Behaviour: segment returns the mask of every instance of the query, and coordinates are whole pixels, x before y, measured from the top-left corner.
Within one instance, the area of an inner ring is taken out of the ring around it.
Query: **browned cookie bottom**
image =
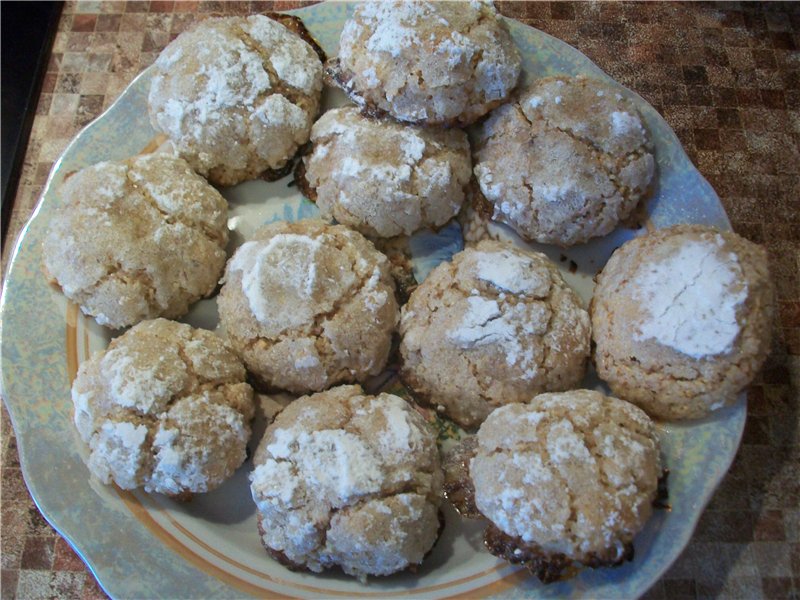
[[[298,153],[298,157],[299,159],[294,169],[294,182],[301,194],[311,202],[316,203],[317,199],[317,195],[316,188],[312,187],[309,183],[306,176],[306,166],[302,156],[304,156],[311,152],[311,144],[310,143],[302,147]]]
[[[312,35],[301,19],[297,16],[283,13],[272,12],[268,12],[264,15],[273,20],[278,22],[298,36],[311,46],[323,64],[327,61],[327,56],[321,46]]]
[[[535,544],[527,544],[522,539],[507,535],[491,523],[484,532],[484,543],[489,551],[494,555],[504,559],[513,564],[521,564],[544,583],[551,583],[575,576],[581,566],[593,568],[621,566],[624,562],[633,560],[634,550],[632,542],[625,544],[623,551],[617,558],[610,559],[601,557],[593,553],[588,554],[585,558],[579,561],[574,560],[561,553],[548,553]]]
[[[444,486],[444,493],[445,497],[462,517],[471,518],[483,518],[475,503],[475,489],[469,473],[469,462],[474,457],[477,447],[477,436],[470,436],[461,441],[457,446],[444,454],[442,466],[445,475]]]

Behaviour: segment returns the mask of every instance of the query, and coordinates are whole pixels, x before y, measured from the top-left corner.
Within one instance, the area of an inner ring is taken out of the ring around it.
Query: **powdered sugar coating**
[[[591,332],[588,315],[574,292],[565,284],[556,267],[542,254],[526,251],[501,242],[486,240],[455,255],[452,262],[440,264],[414,292],[402,310],[400,329],[402,339],[400,348],[403,359],[402,378],[418,397],[436,406],[442,406],[448,416],[461,425],[469,427],[477,425],[496,407],[506,403],[523,401],[540,392],[570,389],[582,379],[589,353]]]
[[[122,162],[103,162],[81,170],[67,179],[59,189],[62,204],[51,220],[43,245],[43,262],[45,270],[67,297],[101,324],[113,328],[125,327],[146,319],[161,316],[176,318],[186,314],[190,304],[214,291],[226,259],[227,229],[227,201],[181,159],[165,153],[136,156]]]
[[[245,380],[245,369],[231,349],[212,333],[163,319],[142,322],[111,342],[107,350],[82,363],[72,387],[75,424],[82,439],[89,447],[88,468],[103,483],[115,483],[124,489],[143,487],[146,491],[184,497],[188,494],[210,491],[227,479],[245,459],[245,447],[250,435],[250,421],[253,416],[252,390]]]
[[[183,33],[165,48],[157,60],[148,100],[152,126],[170,138],[179,152],[197,172],[219,185],[230,185],[256,177],[266,170],[281,168],[308,139],[311,125],[318,110],[322,86],[322,64],[311,46],[283,25],[263,15],[253,15],[248,17],[209,18]]]
[[[546,555],[562,554],[576,562],[594,560],[615,561],[651,515],[661,470],[657,439],[653,424],[644,412],[629,403],[588,390],[574,390],[569,392],[541,394],[525,404],[517,403],[504,406],[491,413],[478,432],[478,449],[470,464],[470,475],[475,487],[475,502],[480,512],[502,531],[528,546],[536,547]]]
[[[400,125],[392,121],[372,119],[362,116],[356,108],[348,107],[328,111],[313,125],[311,137],[315,149],[305,159],[307,183],[316,191],[316,201],[322,215],[354,228],[366,235],[388,237],[404,234],[409,235],[420,229],[441,226],[458,213],[465,195],[464,190],[471,177],[471,163],[468,139],[465,133],[457,129],[433,130]]]
[[[599,275],[591,310],[596,344],[595,359],[598,373],[618,396],[637,404],[653,416],[668,419],[698,418],[733,402],[761,367],[770,347],[773,290],[768,275],[766,254],[763,249],[732,233],[697,225],[680,225],[650,233],[630,241],[615,252]]]
[[[559,77],[541,79],[521,94],[518,99],[496,110],[481,126],[474,149],[475,173],[482,193],[494,206],[493,220],[508,224],[525,239],[568,246],[610,233],[620,221],[628,216],[648,190],[654,174],[655,164],[648,134],[633,103],[602,82],[580,76],[572,78]]]
[[[380,372],[386,362],[399,312],[387,258],[360,234],[339,225],[329,225],[317,219],[293,223],[279,222],[265,226],[237,250],[229,262],[223,287],[218,298],[220,320],[232,344],[241,355],[250,372],[265,386],[282,388],[297,393],[321,390],[340,382],[361,381]]]
[[[442,476],[434,434],[424,419],[403,400],[393,395],[365,396],[360,386],[341,386],[324,392],[300,398],[290,404],[267,430],[254,457],[254,469],[250,476],[252,496],[258,508],[262,542],[269,551],[296,566],[319,572],[338,565],[347,573],[363,578],[369,575],[386,575],[420,563],[438,536],[438,511],[441,495]]]
[[[718,235],[709,239],[687,242],[674,253],[656,262],[652,262],[635,275],[637,284],[633,295],[646,307],[644,318],[640,325],[640,333],[634,334],[637,341],[652,339],[692,358],[701,358],[730,352],[741,328],[736,318],[736,310],[747,297],[748,290],[735,254],[720,257],[717,250],[725,244],[723,238]]]
[[[363,105],[384,111],[401,122],[468,125],[505,100],[516,85],[521,69],[521,58],[504,24],[491,3],[437,2],[361,2],[342,30],[338,57],[339,78],[352,98]]]

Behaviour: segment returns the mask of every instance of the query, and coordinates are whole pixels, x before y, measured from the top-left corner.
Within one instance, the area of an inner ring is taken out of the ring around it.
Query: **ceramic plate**
[[[318,575],[292,573],[269,558],[260,545],[247,482],[248,462],[220,489],[185,504],[102,485],[91,479],[81,459],[82,448],[71,424],[70,384],[81,361],[107,344],[111,336],[46,284],[40,269],[40,244],[57,201],[55,190],[67,174],[101,160],[121,159],[153,147],[154,134],[147,119],[146,98],[151,73],[144,71],[109,110],[78,135],[54,167],[37,210],[16,245],[2,300],[2,389],[15,427],[23,473],[32,495],[44,516],[80,553],[110,597],[201,598],[258,596],[265,597],[438,597],[459,595],[517,597],[634,597],[645,592],[673,562],[689,540],[700,513],[729,466],[741,437],[746,411],[745,399],[703,421],[659,427],[668,469],[671,511],[659,510],[635,541],[635,560],[617,569],[586,570],[570,581],[544,586],[518,569],[498,561],[482,548],[480,524],[464,521],[449,510],[444,534],[419,573],[371,579],[366,585],[337,573]],[[662,227],[679,222],[705,223],[725,229],[730,227],[716,195],[688,160],[674,134],[660,116],[638,96],[620,87],[620,92],[634,99],[654,138],[658,177],[653,197],[647,203],[648,227]],[[277,219],[297,219],[316,214],[316,207],[303,199],[288,178],[274,183],[249,182],[227,190],[233,243],[241,243],[259,225]],[[586,74],[608,79],[595,65],[571,46],[512,20],[508,24],[523,55],[527,79],[554,74]],[[640,232],[621,228],[612,235],[568,252],[540,246],[565,270],[565,276],[587,302],[592,292],[592,278],[616,246]],[[434,265],[462,247],[460,231],[455,224],[438,234],[420,234],[412,240],[415,271],[420,280]],[[335,2],[296,11],[328,52],[334,55],[339,32],[351,6]],[[199,302],[186,321],[213,329],[216,319],[214,300]],[[341,103],[343,98],[327,90],[326,105]]]

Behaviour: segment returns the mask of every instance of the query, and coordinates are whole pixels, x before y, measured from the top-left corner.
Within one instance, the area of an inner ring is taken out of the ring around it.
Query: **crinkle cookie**
[[[230,477],[246,458],[246,444],[250,436],[250,422],[254,414],[252,389],[245,381],[246,372],[238,357],[213,333],[163,319],[142,322],[111,342],[107,349],[82,363],[72,387],[75,424],[82,439],[89,447],[88,467],[92,474],[106,484],[113,483],[124,489],[143,487],[148,492],[162,493],[185,501],[193,494],[212,490]]]
[[[480,2],[364,2],[359,4],[342,30],[339,46],[339,57],[326,63],[326,74],[368,112],[378,114],[386,113],[400,121],[430,125],[468,125],[502,103],[516,86],[521,70],[520,55],[505,25],[491,4]]]
[[[220,320],[234,348],[239,352],[252,375],[264,386],[299,393],[322,390],[341,382],[361,381],[380,372],[386,364],[399,312],[388,260],[362,235],[339,225],[330,225],[318,220],[307,220],[294,223],[278,222],[265,226],[236,251],[227,266],[224,285],[218,298]]]
[[[375,397],[365,395],[360,386],[341,386],[327,391],[299,398],[290,404],[267,430],[254,456],[255,469],[250,475],[252,496],[257,506],[261,540],[270,555],[291,568],[319,572],[338,565],[345,573],[365,579],[367,575],[386,575],[419,565],[438,537],[442,477],[435,434],[423,417],[401,398],[385,393]]]
[[[159,317],[177,318],[187,313],[190,304],[213,293],[225,264],[228,238],[226,200],[182,159],[164,153],[136,156],[122,162],[102,162],[77,172],[65,181],[58,191],[62,204],[53,216],[43,242],[43,265],[48,278],[59,286],[67,298],[102,325],[114,328],[129,326],[145,319]]]
[[[764,249],[731,232],[724,232],[700,225],[679,225],[653,232],[630,241],[616,251],[598,276],[591,310],[596,346],[594,358],[599,376],[608,383],[615,395],[637,404],[654,417],[669,419],[701,418],[712,411],[734,402],[760,369],[770,349],[773,292]]]
[[[318,112],[322,87],[322,63],[314,47],[286,26],[264,15],[246,17],[208,18],[179,36],[164,49],[156,61],[148,100],[151,123],[155,129],[169,137],[179,152],[196,171],[217,185],[231,185],[266,174],[266,178],[277,178],[301,145],[308,141],[311,126]]]
[[[305,158],[305,178],[324,218],[332,218],[369,236],[386,237],[411,234],[419,229],[442,226],[457,214],[464,199],[465,189],[471,178],[471,161],[469,144],[466,134],[459,129],[433,130],[401,125],[393,121],[363,117],[355,107],[328,110],[312,127],[313,152]]]
[[[611,233],[621,219],[625,219],[648,192],[655,168],[649,136],[634,105],[606,83],[582,77],[554,77],[540,80],[514,101],[497,109],[480,127],[474,148],[474,171],[483,194],[494,206],[493,220],[507,224],[527,240],[569,246]]]
[[[477,426],[494,409],[503,404],[529,400],[536,392],[565,390],[576,386],[583,378],[590,351],[591,335],[589,317],[576,294],[567,286],[556,267],[542,254],[523,250],[506,243],[485,240],[453,256],[452,262],[439,264],[414,292],[403,309],[400,323],[402,366],[401,377],[418,398],[443,409],[450,418],[464,427]]]
[[[489,551],[513,563],[522,563],[544,582],[554,581],[578,564],[591,567],[619,565],[633,557],[632,540],[651,515],[661,473],[658,443],[653,424],[645,413],[632,404],[587,389],[541,394],[526,404],[509,404],[493,412],[478,430],[476,453],[469,466],[477,508],[491,522],[484,534]]]

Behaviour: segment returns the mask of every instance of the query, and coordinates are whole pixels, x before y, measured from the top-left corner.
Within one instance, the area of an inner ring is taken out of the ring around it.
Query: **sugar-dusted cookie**
[[[575,566],[615,566],[633,558],[632,541],[651,515],[661,473],[658,443],[653,424],[644,412],[631,404],[587,389],[566,392],[541,394],[527,403],[509,404],[494,411],[481,426],[477,436],[477,448],[469,466],[477,509],[491,522],[485,533],[485,543],[491,552],[513,563],[522,563],[545,582],[555,581]]]
[[[507,403],[525,401],[540,392],[565,390],[576,386],[583,378],[590,351],[590,323],[578,297],[566,284],[555,266],[542,254],[521,249],[506,243],[486,240],[455,255],[452,262],[439,264],[414,292],[403,309],[400,327],[403,380],[418,398],[443,409],[447,415],[462,426],[475,427],[495,408]]]
[[[166,135],[194,169],[215,184],[230,185],[266,174],[270,179],[285,166],[301,145],[307,142],[311,126],[317,114],[322,90],[322,63],[315,48],[287,26],[263,14],[246,17],[208,18],[180,35],[163,50],[156,61],[148,100],[151,123],[156,130]]]
[[[402,125],[387,119],[375,119],[362,116],[355,107],[330,110],[314,124],[311,135],[314,151],[304,158],[306,181],[324,217],[332,218],[369,236],[386,237],[411,234],[419,229],[442,226],[457,214],[461,207],[471,175],[471,161],[469,144],[466,134],[458,129],[434,130]]]
[[[246,370],[235,353],[214,333],[163,319],[142,322],[111,342],[108,348],[82,363],[72,387],[75,423],[82,439],[89,447],[88,466],[93,475],[105,483],[114,483],[124,489],[142,488],[186,500],[193,494],[212,490],[232,475],[245,459],[254,407],[251,387],[245,381]]]
[[[307,220],[294,223],[278,222],[265,226],[236,251],[227,266],[224,284],[218,299],[220,321],[232,345],[242,357],[249,371],[262,385],[300,393],[323,390],[337,383],[361,381],[380,372],[386,364],[399,313],[388,260],[362,235],[341,225],[330,225],[319,220]]]
[[[258,508],[258,519],[262,542],[271,556],[290,567],[318,572],[338,565],[346,573],[364,579],[369,575],[386,575],[418,565],[434,544],[440,532],[439,513],[442,479],[435,433],[422,416],[401,398],[388,394],[368,397],[359,386],[341,386],[293,401],[268,428],[254,456],[254,469],[250,477],[253,498]]]
[[[718,408],[731,404],[756,375],[770,350],[773,291],[764,249],[731,232],[724,232],[700,225],[678,225],[633,239],[615,252],[599,275],[591,309],[596,347],[594,358],[599,376],[608,383],[615,395],[639,405],[652,416],[667,419],[699,418]]]
[[[474,148],[474,171],[483,194],[493,207],[493,220],[507,224],[527,240],[569,246],[610,233],[622,219],[626,218],[646,194],[653,177],[655,165],[650,137],[634,104],[607,83],[579,76],[543,78],[519,95],[517,99],[499,108],[480,126]]]
[[[191,303],[214,292],[225,263],[228,237],[226,201],[215,189],[193,171],[185,161],[164,152],[136,157],[120,162],[103,162],[81,170],[69,177],[58,189],[61,205],[52,217],[43,244],[43,266],[48,278],[59,286],[66,297],[103,325],[113,328],[129,326],[145,319],[159,317],[177,318],[187,313]]]
[[[480,2],[445,2],[395,1],[395,2],[360,2],[342,30],[338,57],[328,62],[326,69],[332,80],[369,113],[385,113],[400,121],[429,125],[465,125],[470,124],[504,101],[516,86],[521,70],[521,58],[505,24],[491,4]]]

